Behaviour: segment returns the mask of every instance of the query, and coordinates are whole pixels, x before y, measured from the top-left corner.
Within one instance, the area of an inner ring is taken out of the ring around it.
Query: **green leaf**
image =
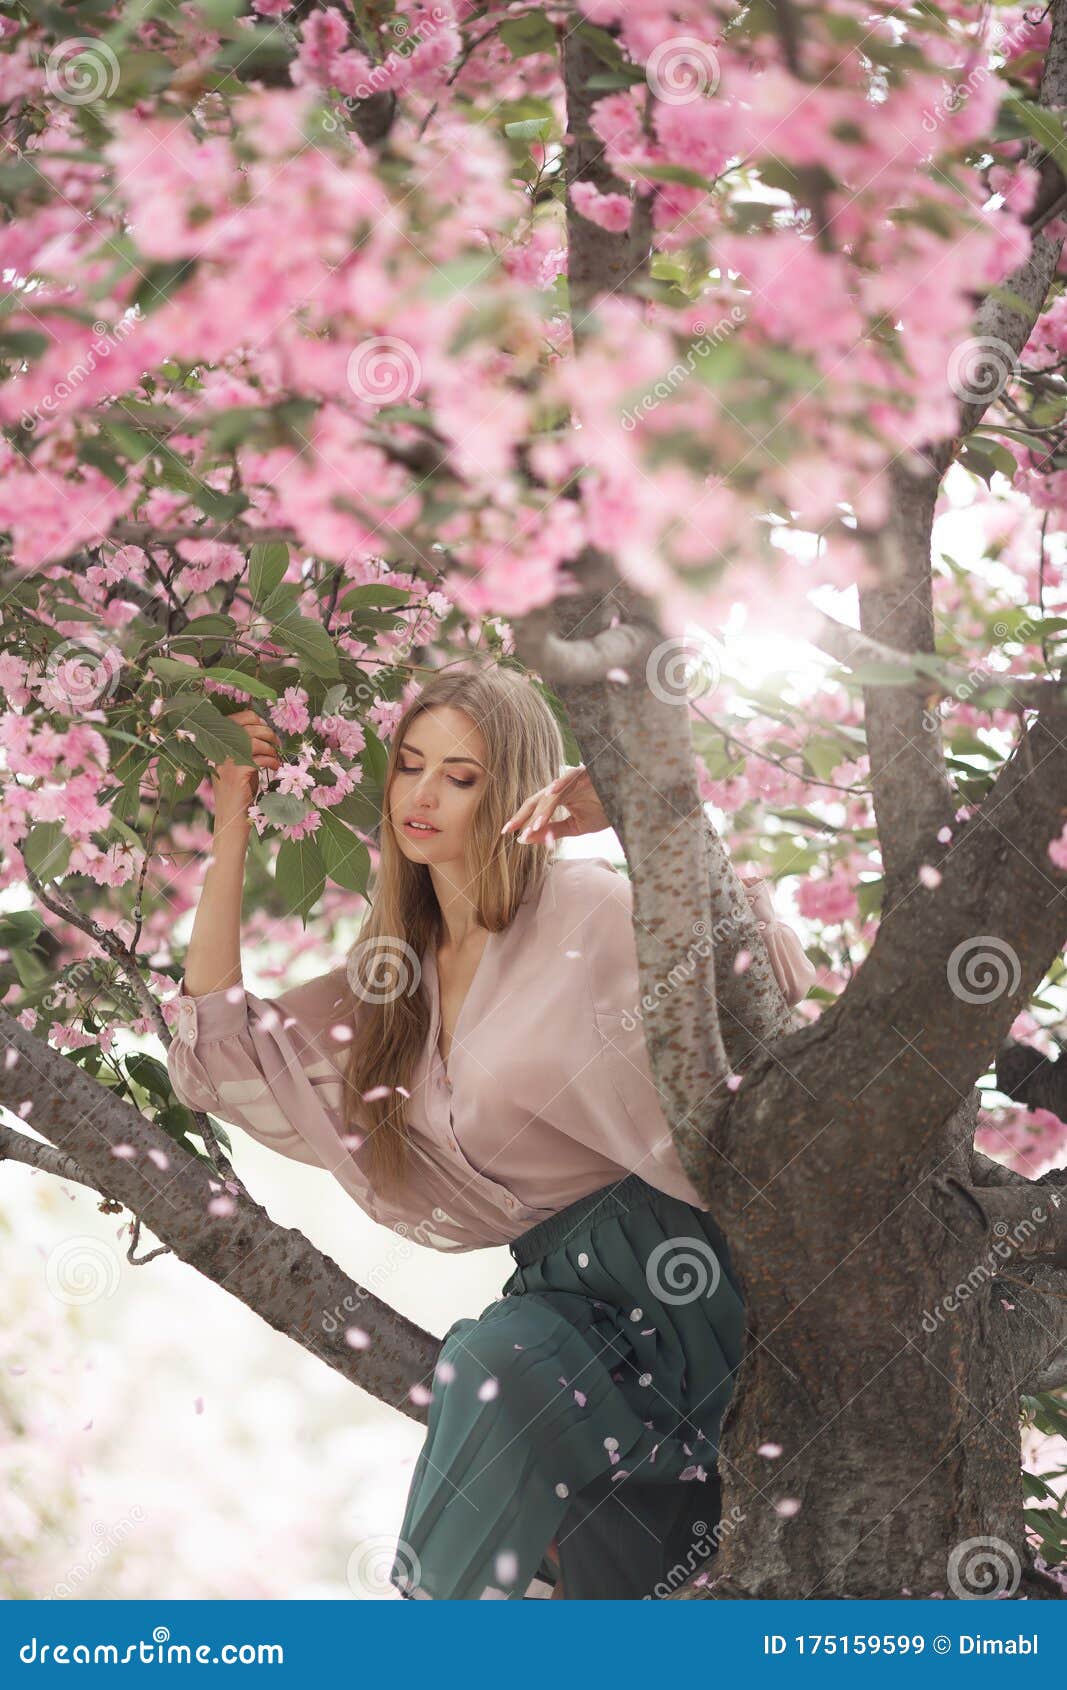
[[[355,787],[339,804],[333,806],[330,813],[366,833],[373,833],[381,821],[384,793],[372,783],[364,782]]]
[[[173,1101],[173,1090],[167,1068],[155,1058],[144,1052],[130,1052],[125,1059],[126,1070],[131,1078],[154,1098],[165,1104]]]
[[[304,798],[297,794],[268,790],[258,800],[259,807],[272,825],[283,827],[294,827],[303,821],[311,812],[312,808]]]
[[[707,190],[715,186],[708,176],[690,167],[677,164],[643,165],[639,166],[642,177],[652,180],[675,183]]]
[[[299,841],[282,841],[276,860],[275,883],[287,909],[301,916],[305,927],[308,916],[325,889],[326,874],[321,852],[315,840],[310,838]]]
[[[499,27],[499,36],[515,59],[537,53],[554,51],[556,43],[556,33],[552,24],[542,11],[531,11],[519,17],[505,20]]]
[[[26,864],[45,884],[64,875],[69,863],[72,842],[60,821],[36,824],[21,844],[21,853]]]
[[[43,919],[34,911],[14,911],[0,917],[0,948],[14,950],[30,946],[34,944],[43,926]],[[55,824],[38,824],[42,826],[50,826]]]
[[[612,70],[619,70],[625,63],[619,41],[606,30],[587,21],[583,21],[577,27],[576,32],[592,49],[600,60]]]
[[[36,330],[9,330],[0,335],[0,357],[18,360],[35,359],[45,352],[51,343],[48,336]]]
[[[856,891],[860,915],[863,920],[868,920],[880,911],[884,893],[884,878],[880,877],[873,880],[857,882]]]
[[[335,644],[321,624],[311,618],[294,613],[271,625],[271,639],[298,655],[314,675],[333,679],[339,672],[339,660]]]
[[[320,811],[320,825],[316,835],[326,872],[335,883],[347,889],[365,895],[369,884],[371,868],[370,856],[366,846],[337,816],[334,809]]]
[[[505,123],[503,132],[510,138],[520,140],[530,140],[544,138],[551,128],[551,120],[547,118],[534,118]]]
[[[834,738],[816,737],[805,742],[803,749],[804,758],[816,779],[829,781],[838,767],[851,756],[851,752]]]
[[[264,605],[272,593],[283,580],[290,563],[289,547],[283,542],[272,541],[255,544],[251,549],[250,558],[249,586],[253,603],[259,606]]]
[[[201,698],[191,703],[184,695],[164,701],[163,713],[175,728],[179,727],[191,734],[197,751],[206,762],[215,766],[229,759],[240,765],[255,765],[251,739],[244,727],[225,715],[209,700]],[[170,748],[180,762],[179,751]]]
[[[163,304],[187,281],[195,274],[199,261],[194,258],[161,261],[150,266],[132,295],[131,303],[139,307],[143,315],[149,315]]]
[[[366,741],[360,760],[366,777],[380,788],[384,790],[388,759],[388,754],[384,745],[369,724],[363,724]]]
[[[346,611],[365,606],[385,607],[408,606],[412,596],[409,590],[385,584],[369,583],[355,588],[344,596],[339,602],[338,608]]]

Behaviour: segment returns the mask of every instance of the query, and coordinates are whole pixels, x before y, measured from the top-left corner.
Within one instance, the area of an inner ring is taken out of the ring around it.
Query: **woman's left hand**
[[[603,830],[610,825],[584,764],[578,764],[529,797],[503,826],[502,833],[519,829],[519,842],[533,845],[550,843],[546,834],[551,833],[553,838],[570,837]],[[568,815],[554,822],[551,817],[560,804],[565,804]]]

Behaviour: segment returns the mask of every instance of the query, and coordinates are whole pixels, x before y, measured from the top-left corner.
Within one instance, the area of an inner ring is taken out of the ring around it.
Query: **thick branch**
[[[362,1288],[297,1230],[279,1227],[247,1194],[236,1190],[231,1214],[213,1214],[207,1206],[221,1191],[206,1164],[187,1154],[132,1107],[29,1032],[0,1006],[0,1105],[31,1120],[34,1129],[74,1160],[85,1181],[128,1207],[173,1252],[344,1377],[420,1422],[426,1419],[426,1406],[411,1401],[409,1387],[430,1377],[441,1342]],[[367,1349],[355,1350],[345,1339],[345,1327],[355,1324],[371,1333],[374,1341]],[[133,1147],[133,1156],[115,1157],[111,1148],[121,1143]],[[162,1152],[167,1164],[159,1168],[147,1151]]]
[[[0,1161],[16,1161],[59,1178],[81,1184],[96,1192],[95,1182],[89,1180],[71,1155],[55,1149],[52,1145],[29,1138],[0,1123]]]
[[[871,785],[886,883],[882,906],[883,920],[912,885],[919,862],[928,859],[938,831],[951,820],[956,806],[945,766],[940,721],[929,712],[918,692],[893,686],[875,685],[864,688],[865,728],[870,759]],[[940,476],[935,472],[916,474],[899,462],[890,467],[892,511],[881,545],[883,561],[878,584],[860,591],[860,621],[863,634],[903,652],[933,654],[935,649],[929,541]]]
[[[988,700],[991,708],[1038,709],[1053,704],[1067,706],[1067,682],[1002,674],[987,669],[965,672],[927,653],[901,651],[875,640],[823,612],[816,612],[807,638],[850,670],[871,666],[895,670],[901,679],[895,683],[886,675],[886,684],[898,684],[901,691],[911,691],[922,698],[927,708],[938,699],[951,697],[972,705]]]
[[[995,1340],[1008,1348],[1019,1394],[1035,1395],[1067,1387],[1067,1278],[1062,1269],[1039,1263],[1023,1263],[1018,1270],[1010,1268],[997,1277],[1012,1308],[1005,1310],[996,1298],[992,1304]]]

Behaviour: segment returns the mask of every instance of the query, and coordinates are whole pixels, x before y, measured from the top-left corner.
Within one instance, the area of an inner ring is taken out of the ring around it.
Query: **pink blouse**
[[[366,1147],[343,1144],[341,1074],[351,1038],[345,964],[268,1000],[239,985],[191,997],[181,985],[168,1068],[178,1100],[236,1125],[281,1154],[328,1170],[369,1216],[434,1249],[461,1251],[506,1243],[567,1204],[634,1171],[656,1188],[703,1207],[677,1156],[648,1064],[639,999],[631,882],[603,858],[560,857],[551,861],[539,894],[529,894],[506,929],[489,935],[454,1031],[446,1070],[439,1051],[440,1009],[434,947],[425,949],[412,988],[423,990],[432,1016],[428,1036],[408,1089],[409,1174],[402,1199],[388,1200],[374,1192],[363,1168]],[[803,996],[816,974],[792,929],[777,921],[765,882],[746,888],[779,981],[791,1003]]]

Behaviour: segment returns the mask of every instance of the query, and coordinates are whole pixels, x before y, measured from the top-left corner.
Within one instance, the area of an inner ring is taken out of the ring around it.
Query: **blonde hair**
[[[539,891],[556,847],[518,843],[515,834],[500,834],[504,823],[532,793],[558,776],[565,762],[563,736],[548,701],[526,675],[498,664],[467,664],[434,674],[412,701],[391,734],[384,786],[379,863],[372,906],[346,962],[352,1001],[352,1037],[344,1077],[345,1132],[359,1134],[365,1143],[359,1160],[376,1192],[401,1187],[409,1164],[405,1093],[431,1031],[429,1003],[419,987],[422,955],[428,945],[436,949],[446,934],[429,867],[406,858],[398,845],[389,816],[389,795],[400,746],[420,713],[445,705],[463,711],[482,733],[488,777],[465,843],[465,868],[478,922],[494,933],[508,926],[527,895]],[[365,1100],[362,1094],[386,1087],[382,1095]]]

